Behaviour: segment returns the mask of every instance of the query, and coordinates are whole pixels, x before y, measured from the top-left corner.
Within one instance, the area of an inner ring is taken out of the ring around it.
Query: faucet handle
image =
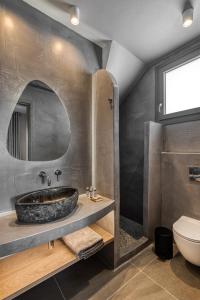
[[[42,184],[44,184],[45,180],[45,179],[47,176],[47,175],[45,171],[41,171],[39,174],[39,178],[40,176],[42,180]]]
[[[59,181],[59,176],[63,175],[62,174],[62,171],[59,169],[57,169],[54,173],[57,177],[57,181]]]

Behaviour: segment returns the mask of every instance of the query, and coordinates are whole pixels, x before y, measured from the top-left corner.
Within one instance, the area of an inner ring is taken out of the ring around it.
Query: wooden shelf
[[[16,254],[12,256],[0,260],[0,300],[7,299],[12,299],[20,294],[36,285],[80,260],[61,240],[56,240],[54,249],[48,250],[48,244],[44,244],[24,251]],[[94,224],[90,226],[94,231],[100,234],[103,238],[105,245],[113,241],[113,236],[98,225]]]

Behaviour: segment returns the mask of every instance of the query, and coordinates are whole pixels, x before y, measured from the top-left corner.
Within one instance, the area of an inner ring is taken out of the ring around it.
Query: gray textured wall
[[[179,153],[166,153],[162,155],[162,224],[168,227],[172,227],[173,223],[179,218],[183,215],[199,219],[200,217],[200,183],[191,182],[188,177],[188,166],[200,166],[200,154],[191,154],[187,153],[183,154]]]
[[[144,192],[143,196],[144,200],[144,208],[143,212],[144,220],[143,225],[145,236],[151,239],[155,238],[154,237],[154,231],[156,227],[161,225],[161,153],[163,149],[163,127],[161,124],[153,122],[145,122],[145,126],[144,155]]]
[[[167,152],[188,153],[200,153],[200,121],[196,121],[192,122],[188,122],[176,124],[168,125],[164,127],[164,150]]]
[[[121,189],[120,196],[121,214],[137,222],[142,223],[143,221],[143,176],[144,154],[144,122],[149,121],[155,121],[155,71],[153,67],[144,75],[124,102],[120,106],[120,191]]]
[[[178,124],[168,125],[164,127],[164,152],[162,155],[162,223],[166,226],[171,227],[178,218],[183,215],[200,219],[200,183],[190,181],[188,177],[190,166],[200,166],[200,121],[193,121],[195,122],[190,122]]]
[[[47,171],[51,175],[53,186],[60,185],[72,185],[77,187],[82,191],[91,183],[91,174],[90,169],[91,165],[90,140],[90,119],[91,97],[91,74],[95,72],[99,67],[97,52],[99,53],[99,49],[90,42],[63,26],[18,0],[2,0],[0,3],[0,47],[1,51],[0,56],[0,163],[1,167],[0,172],[0,211],[5,211],[10,210],[13,206],[13,202],[12,198],[16,195],[45,187],[41,184],[38,174],[42,169]],[[66,154],[60,159],[49,162],[29,162],[19,161],[11,157],[8,153],[6,147],[7,132],[11,115],[18,100],[26,85],[33,80],[39,80],[44,82],[52,88],[57,94],[68,111],[71,127],[72,136],[70,145]],[[56,168],[60,168],[64,171],[60,182],[57,183],[53,173]]]
[[[200,217],[200,207],[199,203],[200,195],[200,184],[188,181],[188,166],[200,166],[200,121],[195,121],[163,126],[163,142],[164,140],[163,152],[161,162],[161,195],[156,195],[156,200],[160,196],[161,210],[161,223],[166,226],[171,227],[174,222],[182,215],[186,215],[198,218]],[[121,181],[121,213],[126,216],[138,222],[142,222],[143,204],[143,160],[144,162],[143,152],[144,122],[150,120],[154,120],[155,111],[155,71],[153,67],[139,82],[132,93],[125,102],[120,107],[120,135]],[[155,204],[148,203],[148,210],[151,210]],[[154,181],[152,181],[151,190],[157,192],[153,189]]]

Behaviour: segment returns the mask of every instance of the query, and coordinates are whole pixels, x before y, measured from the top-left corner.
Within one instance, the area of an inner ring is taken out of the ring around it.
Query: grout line
[[[157,258],[156,255],[150,262],[146,264],[142,270],[143,270],[152,264]]]
[[[63,299],[63,300],[67,300],[66,299],[59,284],[55,276],[53,277],[59,291]]]
[[[134,278],[141,273],[143,272],[138,269],[138,272],[125,283],[118,289],[107,298],[105,299],[108,300],[110,299],[122,289],[126,286],[127,286],[130,281]]]
[[[134,264],[132,264],[131,260],[133,260],[133,257],[130,258],[130,259],[126,261],[121,264],[116,268],[115,267],[115,271],[117,271],[121,269],[123,269],[123,267],[125,267],[129,265],[131,265],[135,267],[139,270],[138,266],[137,268]]]
[[[145,272],[141,271],[141,273],[142,273],[148,278],[155,284],[161,288],[166,292],[173,298],[176,300],[181,300],[179,299],[175,296],[169,291],[168,290],[168,289],[163,286],[157,282],[157,281],[152,278],[147,274]]]
[[[136,267],[141,271],[143,271],[146,267],[150,266],[153,261],[156,260],[156,257],[155,257],[144,266],[143,267],[139,267],[135,264],[133,263],[135,262],[131,262],[129,263]]]
[[[142,256],[143,256],[143,255],[152,244],[150,245],[146,248],[140,252],[135,256],[131,258],[130,263],[131,264],[136,267],[140,270],[142,271],[147,267],[155,260],[157,259],[157,258],[156,254],[155,257],[150,260],[147,264],[142,267],[137,266],[134,262],[135,259],[137,259],[137,257]]]

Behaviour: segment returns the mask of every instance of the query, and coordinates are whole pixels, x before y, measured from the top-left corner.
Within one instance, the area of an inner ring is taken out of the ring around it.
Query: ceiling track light
[[[71,24],[76,26],[79,25],[80,21],[80,11],[79,7],[75,6],[72,6],[70,9],[70,20]]]
[[[194,8],[192,6],[190,2],[186,2],[182,15],[183,17],[183,27],[186,28],[190,27],[193,23]]]

